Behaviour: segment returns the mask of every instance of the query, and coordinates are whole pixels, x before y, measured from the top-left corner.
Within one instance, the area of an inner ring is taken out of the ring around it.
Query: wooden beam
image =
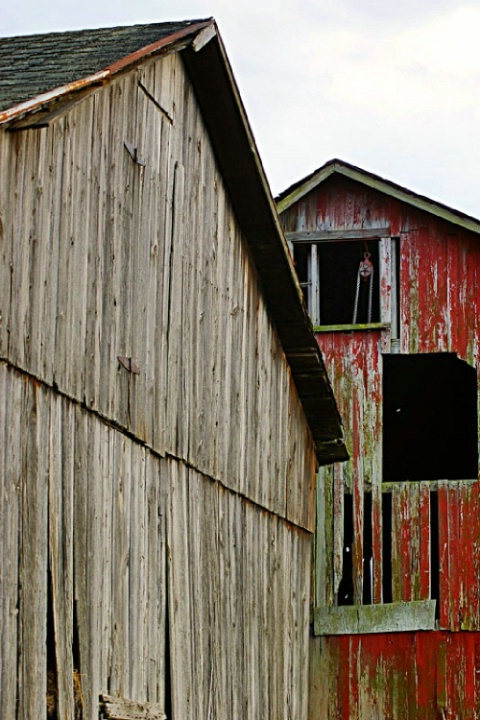
[[[114,697],[107,695],[100,695],[100,708],[103,713],[104,717],[110,720],[166,720],[166,716],[162,707],[158,704],[144,702],[140,703],[129,699]]]
[[[391,236],[390,227],[382,228],[355,229],[347,230],[321,231],[309,231],[287,232],[285,234],[288,242],[297,243],[332,242],[358,240],[379,239]]]
[[[215,37],[217,33],[215,24],[212,23],[197,34],[192,43],[193,50],[198,53],[209,41]]]
[[[378,331],[385,330],[390,328],[390,323],[363,323],[361,324],[347,324],[314,326],[314,332],[317,333],[342,332],[365,331]]]
[[[426,600],[424,601],[400,602],[381,604],[357,606],[325,607],[316,608],[314,612],[314,632],[316,636],[327,635],[362,634],[424,630],[435,630],[435,600]]]

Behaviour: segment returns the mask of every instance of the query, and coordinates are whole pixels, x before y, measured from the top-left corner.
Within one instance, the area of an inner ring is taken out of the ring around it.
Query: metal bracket
[[[138,150],[136,146],[125,141],[124,140],[124,145],[126,149],[129,153],[135,163],[145,168],[146,164],[144,159],[138,154]]]
[[[140,374],[140,368],[133,362],[131,357],[121,356],[116,356],[119,362],[125,369],[134,374]]]

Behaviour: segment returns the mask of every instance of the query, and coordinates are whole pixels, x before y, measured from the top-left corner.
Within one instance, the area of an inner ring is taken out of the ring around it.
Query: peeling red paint
[[[435,484],[406,482],[390,490],[392,502],[392,600],[397,601],[429,600],[435,571],[438,576],[439,631],[391,633],[358,636],[350,635],[322,638],[321,672],[329,684],[322,716],[311,712],[310,718],[463,718],[480,718],[480,507],[478,482],[444,481]],[[319,232],[391,227],[391,237],[399,237],[398,275],[399,351],[407,354],[452,352],[476,368],[480,380],[480,239],[474,232],[336,173],[287,208],[281,218],[286,231]],[[383,353],[393,352],[391,326],[379,329],[321,331],[317,336],[343,420],[351,461],[334,469],[334,494],[346,490],[353,493],[354,519],[353,577],[355,602],[362,604],[364,496],[367,491],[372,498],[373,603],[381,602],[383,577],[382,570],[382,457]],[[382,321],[390,322],[395,284],[391,253],[384,244],[381,257],[384,274],[380,281]],[[438,540],[431,524],[438,500]],[[432,542],[439,558],[432,556]],[[342,506],[334,495],[336,509]],[[335,531],[339,532],[337,511]]]
[[[480,673],[480,645],[477,633],[434,631],[421,632],[373,634],[353,637],[327,637],[322,640],[321,668],[324,678],[335,678],[337,693],[330,693],[327,702],[319,709],[309,708],[311,720],[337,720],[341,718],[377,718],[383,720],[436,720],[444,718],[463,720],[478,718],[480,710],[480,685],[477,677]]]

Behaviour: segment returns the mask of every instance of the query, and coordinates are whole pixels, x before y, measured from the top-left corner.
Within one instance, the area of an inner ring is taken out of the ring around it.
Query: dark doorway
[[[398,354],[384,355],[383,390],[383,478],[384,482],[432,480],[448,479],[452,480],[477,478],[478,471],[477,416],[477,378],[475,369],[452,353],[405,355]]]

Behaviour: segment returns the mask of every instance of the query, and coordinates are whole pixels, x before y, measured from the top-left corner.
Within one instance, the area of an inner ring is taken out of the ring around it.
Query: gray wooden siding
[[[0,367],[0,430],[2,441],[0,500],[3,558],[0,567],[0,639],[3,665],[0,675],[0,702],[3,718],[46,718],[46,650],[47,558],[50,565],[56,653],[59,677],[58,717],[74,719],[74,670],[81,682],[86,718],[97,718],[100,693],[165,705],[166,613],[169,617],[173,709],[176,718],[238,717],[277,718],[306,718],[310,548],[310,536],[174,458],[162,458],[85,408],[1,362]],[[17,715],[17,640],[20,645]]]
[[[296,524],[313,530],[314,462],[311,439],[285,358],[263,303],[260,285],[232,212],[196,102],[179,56],[173,55],[134,71],[85,99],[46,129],[1,134],[0,171],[7,180],[0,192],[0,355],[129,431],[158,453],[171,455]],[[141,371],[137,376],[119,365],[117,356],[131,357]],[[137,165],[124,147],[125,141],[134,145],[147,166]],[[172,119],[173,124],[139,86],[139,80]]]

